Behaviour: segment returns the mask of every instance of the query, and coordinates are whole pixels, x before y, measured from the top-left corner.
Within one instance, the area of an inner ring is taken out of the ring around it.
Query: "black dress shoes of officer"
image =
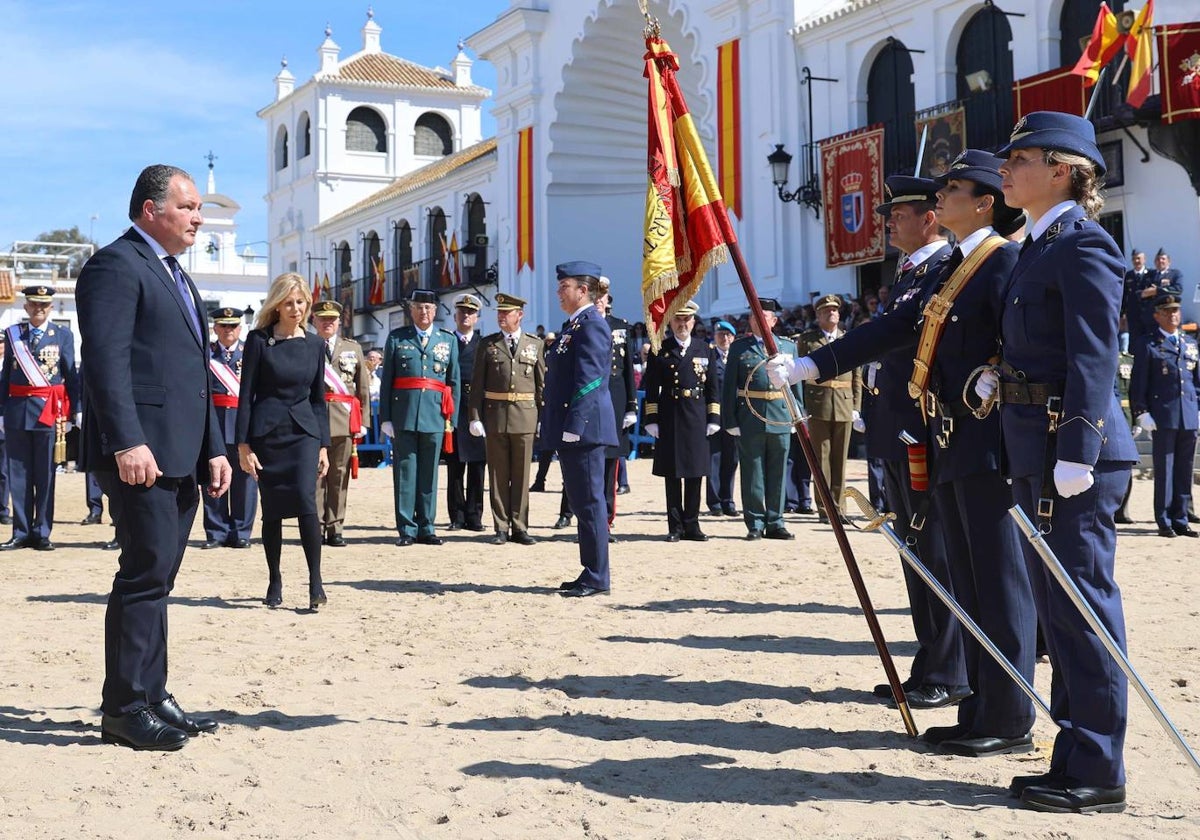
[[[971,695],[970,689],[964,686],[958,687],[951,687],[939,684],[924,684],[905,692],[907,703],[912,709],[933,709],[955,704]]]
[[[432,534],[430,535],[418,536],[415,541],[420,544],[434,546],[439,546],[444,544],[444,540]]]
[[[216,540],[207,540],[201,546],[202,550],[209,550],[218,548],[223,546],[223,542]]]
[[[250,543],[249,539],[243,539],[231,537],[226,544],[227,548],[238,549],[245,549],[249,547]]]
[[[668,533],[666,537],[666,541],[670,543],[676,543],[680,541],[680,533],[672,531]]]
[[[616,491],[616,495],[623,495],[628,494],[632,491],[629,485],[619,485]]]
[[[1195,524],[1200,523],[1200,517],[1193,513],[1188,512],[1186,516],[1186,520],[1188,523]]]
[[[966,736],[969,732],[969,727],[963,724],[956,724],[951,726],[931,727],[926,730],[921,736],[921,740],[926,743],[937,746],[945,742],[957,739]]]
[[[561,596],[571,598],[580,598],[589,597],[595,595],[608,595],[611,590],[597,588],[581,583],[576,583],[573,587],[559,591]]]
[[[103,550],[110,551],[115,550],[119,550],[120,548],[119,542],[115,539],[103,544]]]
[[[1074,786],[1074,782],[1068,779],[1064,779],[1052,785],[1034,785],[1025,788],[1021,795],[1022,804],[1032,810],[1055,813],[1118,813],[1124,811],[1126,806],[1125,787]]]
[[[1121,511],[1118,511],[1114,516],[1114,522],[1117,524],[1133,524],[1134,520],[1128,514]]]
[[[723,508],[721,512],[726,516],[731,517],[736,517],[740,515],[739,512],[735,506],[730,505]]]
[[[32,547],[32,541],[27,538],[19,539],[14,537],[3,543],[0,543],[0,550],[7,551],[21,548]]]
[[[767,529],[764,534],[765,539],[782,540],[793,540],[795,536],[784,527],[779,527],[777,528]]]
[[[708,540],[708,536],[697,528],[695,529],[687,529],[682,533],[681,538],[686,541],[690,541],[703,542]]]
[[[460,530],[463,528],[463,524],[460,522],[452,522],[448,525],[447,530],[452,532]]]
[[[536,481],[529,487],[529,492],[546,492],[545,482],[541,481]]]
[[[1158,536],[1166,538],[1175,538],[1177,535],[1172,527],[1160,525],[1158,528]]]
[[[755,529],[748,532],[745,539],[752,541],[761,539],[764,533],[760,530]]]
[[[166,699],[150,706],[150,710],[163,722],[183,731],[190,736],[215,731],[218,727],[218,722],[210,718],[190,715],[183,710],[172,695],[168,695]]]
[[[571,517],[560,515],[552,527],[555,529],[561,529],[567,527],[571,524]]]
[[[1034,748],[1031,735],[1027,733],[1020,736],[1008,737],[985,736],[970,732],[962,737],[944,740],[940,745],[942,753],[978,758],[1031,752]]]
[[[317,584],[314,588],[311,584],[309,590],[310,600],[309,609],[314,612],[318,611],[319,607],[326,605],[328,600],[321,584]]]
[[[395,542],[396,547],[407,547],[414,544],[414,537],[406,535],[401,535]]]
[[[188,741],[188,733],[161,720],[146,706],[124,715],[118,716],[105,714],[102,716],[101,733],[103,743],[124,745],[136,750],[157,750],[168,751],[180,749]]]
[[[0,525],[7,525],[11,524],[12,520],[10,515],[6,513],[0,513]]]
[[[569,590],[574,588],[580,585],[580,579],[579,578],[569,581],[564,581],[560,583],[558,589],[561,590]]]
[[[282,583],[281,579],[270,580],[267,592],[262,603],[267,606],[273,608],[280,606],[282,603]]]
[[[801,514],[811,514],[815,513],[815,510],[810,503],[810,505],[804,505],[800,506],[797,512]]]
[[[93,513],[84,518],[80,523],[82,525],[88,525],[101,524],[101,514],[97,513]]]
[[[494,545],[504,545],[508,540],[508,535],[504,532],[497,531],[490,542]]]
[[[1195,538],[1200,537],[1200,533],[1187,525],[1177,525],[1173,527],[1174,535]]]
[[[346,542],[342,534],[339,533],[329,534],[325,541],[325,544],[330,547],[346,547]]]
[[[882,699],[892,699],[893,695],[890,684],[886,683],[876,684],[871,694],[876,697]],[[900,684],[903,691],[907,692],[917,687],[919,684],[912,676]]]
[[[482,532],[486,530],[484,525],[481,523],[467,523],[463,526],[467,531],[478,532]]]
[[[536,544],[537,540],[526,532],[522,531],[513,531],[511,537],[511,542],[526,546]]]
[[[43,551],[51,551],[55,550],[55,545],[47,538],[40,538],[35,540],[31,539],[30,541],[30,545],[34,550]]]
[[[1045,773],[1033,775],[1022,775],[1013,777],[1010,783],[1009,790],[1010,797],[1019,799],[1026,788],[1037,786],[1047,786],[1052,787],[1061,786],[1065,781],[1065,777],[1059,773],[1051,771]]]

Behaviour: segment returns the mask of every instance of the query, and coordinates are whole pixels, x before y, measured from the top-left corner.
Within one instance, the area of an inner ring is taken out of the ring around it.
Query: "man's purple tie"
[[[203,339],[198,314],[190,288],[178,260],[173,256],[169,255],[165,257],[165,261],[174,279],[179,292],[191,317],[191,323],[197,337]]]

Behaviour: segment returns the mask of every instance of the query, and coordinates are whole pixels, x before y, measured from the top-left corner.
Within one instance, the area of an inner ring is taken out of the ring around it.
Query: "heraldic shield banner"
[[[884,221],[874,213],[874,208],[883,202],[883,153],[884,131],[882,126],[876,125],[824,140],[820,144],[823,200],[825,219],[826,264],[829,268],[881,261],[885,255]]]

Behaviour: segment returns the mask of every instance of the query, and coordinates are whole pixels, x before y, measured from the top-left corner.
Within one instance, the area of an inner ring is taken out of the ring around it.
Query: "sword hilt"
[[[860,526],[860,530],[870,531],[878,529],[888,522],[895,520],[895,514],[890,512],[884,513],[876,510],[867,497],[854,487],[847,487],[843,494],[843,499],[854,502],[867,522],[864,526]]]

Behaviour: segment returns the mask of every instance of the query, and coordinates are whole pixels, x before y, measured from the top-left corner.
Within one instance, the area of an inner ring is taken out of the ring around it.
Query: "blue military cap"
[[[436,293],[431,290],[425,289],[413,289],[409,296],[408,303],[413,304],[435,304],[439,301]]]
[[[1023,214],[1021,210],[1010,207],[1005,203],[1001,186],[1002,179],[998,169],[1004,163],[1004,159],[982,150],[968,149],[958,155],[943,174],[937,176],[933,179],[939,188],[943,187],[951,180],[963,180],[978,184],[995,198],[994,213],[994,226],[998,232],[1005,236],[1012,234],[1024,224]]]
[[[898,204],[920,202],[936,203],[937,184],[931,179],[904,175],[892,175],[885,178],[885,194],[886,202],[876,207],[874,212],[885,217],[889,215],[893,206]]]
[[[593,262],[578,260],[574,261],[565,262],[556,266],[556,273],[557,279],[561,279],[569,277],[589,277],[599,280],[602,274],[601,267]]]
[[[1085,118],[1065,113],[1050,111],[1038,111],[1025,115],[1014,125],[1009,142],[995,152],[1000,158],[1007,158],[1016,149],[1038,148],[1060,151],[1083,156],[1092,162],[1098,175],[1103,175],[1106,170],[1103,157],[1096,143],[1094,124]]]
[[[1154,305],[1156,310],[1177,309],[1181,308],[1181,298],[1177,290],[1168,290],[1158,294],[1155,298]]]
[[[736,336],[736,331],[732,324],[725,320],[720,320],[716,322],[715,327],[714,326],[715,331],[719,331],[723,330],[728,332],[731,334]]]
[[[44,303],[51,302],[56,290],[52,287],[41,285],[23,287],[22,292],[27,301],[33,302]]]

